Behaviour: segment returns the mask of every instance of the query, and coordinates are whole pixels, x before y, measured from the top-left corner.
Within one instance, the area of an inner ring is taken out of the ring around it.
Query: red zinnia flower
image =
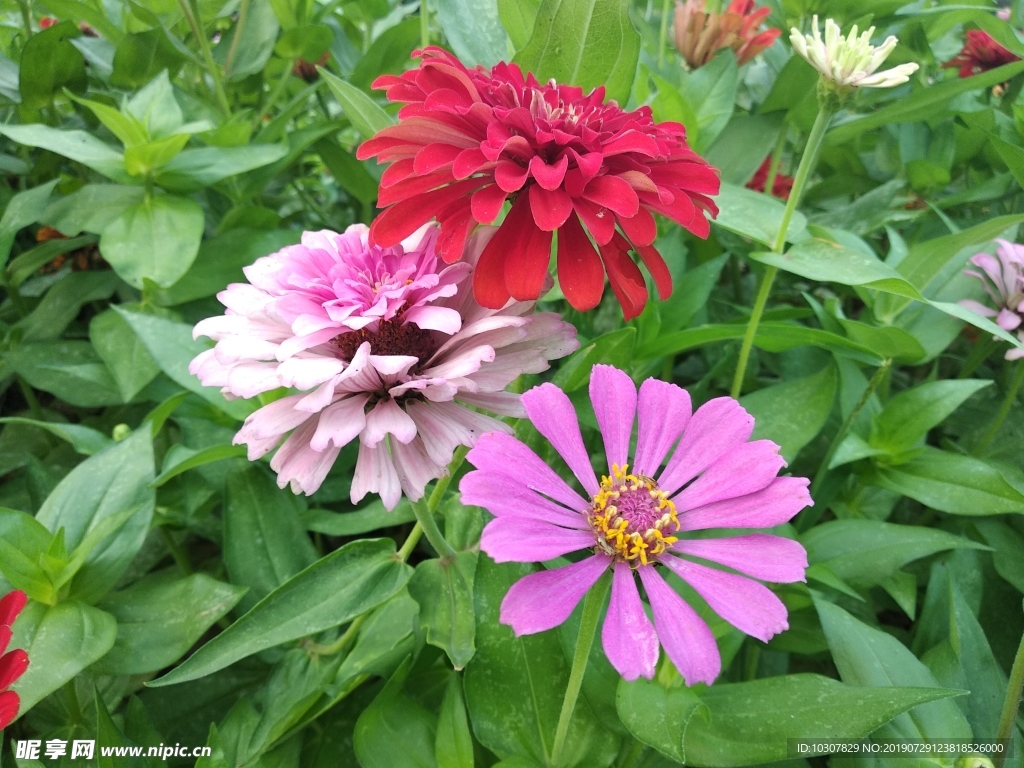
[[[6,728],[17,716],[20,705],[20,699],[18,694],[7,689],[25,672],[28,666],[28,656],[24,650],[18,649],[4,653],[12,637],[11,626],[26,604],[28,598],[24,592],[17,590],[9,593],[0,600],[0,730]]]
[[[744,64],[772,45],[781,34],[781,30],[773,28],[760,32],[756,31],[771,12],[767,7],[758,8],[752,0],[732,0],[724,12],[707,11],[706,0],[677,0],[674,21],[674,32],[677,49],[691,68],[697,68],[707,63],[719,49],[730,48],[735,52],[739,64]]]
[[[416,54],[423,59],[419,67],[399,76],[385,75],[374,81],[375,88],[386,88],[389,100],[403,103],[398,124],[383,130],[359,148],[358,157],[393,163],[383,174],[378,204],[386,208],[371,226],[371,237],[381,247],[394,246],[433,217],[441,224],[440,252],[448,263],[460,259],[466,238],[476,225],[496,220],[507,197],[512,199],[512,208],[479,259],[472,286],[480,305],[500,309],[509,299],[532,300],[539,296],[548,267],[553,232],[557,231],[557,271],[561,287],[571,306],[583,311],[597,306],[603,293],[605,271],[628,319],[640,314],[648,296],[643,276],[627,252],[635,250],[650,272],[661,299],[671,294],[671,273],[652,244],[658,231],[651,212],[660,212],[698,236],[706,237],[710,228],[704,212],[718,213],[710,196],[719,192],[718,172],[688,147],[683,125],[653,122],[649,107],[626,113],[614,102],[605,103],[603,86],[586,95],[580,87],[541,83],[514,64],[499,63],[489,72],[482,68],[468,69],[448,52],[432,47]]]
[[[967,31],[964,47],[955,57],[941,65],[945,68],[959,68],[959,78],[965,78],[988,71],[1013,62],[1020,61],[1020,57],[1007,50],[984,31],[975,29]]]
[[[57,23],[57,19],[53,17],[45,16],[39,19],[39,26],[40,30],[44,30],[49,28],[53,26]]]
[[[772,157],[768,155],[745,187],[758,192],[764,192],[770,170]],[[777,173],[773,182],[770,194],[778,198],[788,200],[794,181],[794,177]]]

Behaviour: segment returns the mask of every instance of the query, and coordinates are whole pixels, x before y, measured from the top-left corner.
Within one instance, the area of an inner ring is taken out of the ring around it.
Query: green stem
[[[641,741],[635,741],[624,757],[621,763],[621,768],[635,768],[636,765],[641,756],[644,752],[645,746]]]
[[[1014,725],[1020,704],[1021,696],[1024,689],[1024,636],[1022,638],[1013,663],[996,736],[997,740],[1008,741],[1012,738]],[[1005,758],[1006,750],[992,758],[995,768],[1001,768]]]
[[[287,59],[286,66],[283,74],[274,87],[260,112],[253,121],[252,128],[254,132],[260,128],[265,117],[269,115],[271,111],[284,92],[292,75],[295,62],[295,59]]]
[[[420,0],[420,7],[419,11],[420,17],[420,27],[421,49],[425,49],[430,44],[429,27],[429,14],[427,0]]]
[[[239,11],[238,19],[235,26],[235,33],[225,59],[223,70],[226,73],[230,72],[244,28],[249,7],[250,0],[241,0]]]
[[[821,106],[807,141],[794,181],[793,187],[782,216],[772,252],[779,254],[783,253],[788,228],[817,159],[821,144],[833,114],[831,110]],[[731,396],[736,398],[740,396],[749,358],[759,323],[769,296],[778,268],[770,266],[766,270],[753,307],[743,340],[731,391]]]
[[[423,535],[423,530],[418,521],[410,532],[397,554],[398,559],[402,562],[406,562],[411,553]]]
[[[786,143],[787,133],[787,124],[784,122],[780,130],[780,134],[771,157],[771,161],[763,192],[771,196],[781,163],[782,152]]]
[[[422,499],[411,503],[418,523],[422,529],[427,539],[441,558],[452,558],[457,554],[456,550],[447,542],[437,525],[437,523],[426,499]]]
[[[1006,395],[995,418],[986,433],[974,448],[973,453],[980,456],[995,437],[1017,399],[1018,394],[1024,381],[1024,359],[1017,363]]]
[[[158,527],[165,542],[173,558],[181,571],[187,576],[193,574],[193,570],[186,553],[182,550],[180,546],[174,539],[167,527],[163,525],[159,525]]]
[[[21,376],[17,376],[19,387],[34,419],[41,421],[45,420],[42,408],[32,388]]]
[[[31,15],[29,0],[19,0],[19,4],[26,38],[26,42],[33,35]]]
[[[982,341],[974,345],[971,350],[956,378],[961,379],[969,378],[975,371],[999,345],[999,341],[991,337],[987,337]]]
[[[606,573],[588,592],[584,600],[578,636],[570,675],[557,725],[550,761],[551,767],[558,768],[572,717],[581,687],[588,660],[599,622],[605,596],[610,585],[610,576]]]
[[[230,105],[223,84],[223,72],[215,61],[207,38],[201,26],[201,19],[197,7],[192,4],[191,0],[179,0],[179,5],[196,39],[210,75],[213,81],[215,94],[219,105],[225,117],[229,117],[231,113]]]
[[[660,70],[664,60],[664,55],[669,24],[669,16],[671,8],[671,0],[663,0],[661,23],[658,41],[658,54],[657,63]]]

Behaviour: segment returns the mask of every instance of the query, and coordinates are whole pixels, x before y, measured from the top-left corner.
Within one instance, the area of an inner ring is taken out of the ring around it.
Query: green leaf
[[[538,11],[540,7],[540,0],[497,0],[498,13],[502,24],[515,50],[520,51],[526,46],[532,35]]]
[[[57,257],[97,243],[99,239],[91,234],[76,238],[58,239],[46,241],[22,253],[16,258],[11,261],[7,268],[8,282],[14,286],[20,286],[29,278],[37,274],[41,268],[53,261]],[[60,335],[59,331],[56,336]]]
[[[161,487],[170,480],[187,471],[214,462],[232,458],[240,458],[246,456],[247,450],[245,446],[235,445],[214,445],[196,450],[187,448],[177,443],[166,456],[162,471],[152,483],[153,488]]]
[[[641,678],[631,682],[622,679],[618,682],[615,702],[618,714],[622,722],[637,740],[653,747],[662,753],[681,762],[688,758],[684,743],[690,723],[709,716],[707,709],[693,689],[682,686],[667,689],[659,682]]]
[[[836,389],[835,366],[830,362],[822,370],[811,376],[793,379],[759,390],[742,398],[741,403],[755,418],[755,429],[752,439],[768,439],[780,445],[782,454],[789,462],[820,432],[832,410]]]
[[[1012,513],[1024,513],[1024,495],[1015,486],[1010,484],[999,469],[986,461],[974,457],[946,452],[926,445],[920,454],[905,463],[895,466],[878,465],[871,480],[873,484],[910,497],[931,508],[952,514],[972,516]]]
[[[394,541],[389,539],[365,539],[352,542],[324,557],[289,580],[270,594],[226,630],[198,650],[182,664],[167,674],[151,682],[150,686],[164,686],[193,680],[210,674],[254,653],[337,626],[369,610],[397,592],[409,579],[413,569],[396,559]]]
[[[83,232],[100,234],[107,225],[116,219],[128,208],[143,201],[145,192],[142,187],[107,184],[87,184],[68,195],[52,202],[38,220],[57,229],[64,234],[70,236]]]
[[[318,66],[318,71],[336,98],[352,124],[364,139],[368,139],[381,130],[396,123],[370,96],[359,88],[339,78],[323,68]]]
[[[146,177],[168,164],[174,157],[178,155],[190,139],[189,133],[179,133],[157,140],[147,142],[125,148],[125,160],[126,170],[134,176]]]
[[[974,521],[975,526],[986,542],[993,550],[993,564],[998,574],[1020,592],[1024,593],[1024,537],[1015,529],[1001,521],[988,519]]]
[[[724,253],[713,259],[683,273],[679,278],[671,296],[665,300],[656,305],[660,319],[660,332],[665,333],[680,330],[688,325],[700,309],[706,305],[713,289],[718,282],[722,269],[730,256]]]
[[[286,59],[302,59],[308,62],[315,62],[327,51],[333,40],[333,33],[330,27],[323,24],[310,24],[291,28],[279,37],[274,47],[275,53],[279,56]]]
[[[0,423],[15,423],[35,426],[45,430],[68,442],[76,452],[88,456],[92,455],[113,444],[113,440],[99,431],[83,425],[41,421],[22,417],[6,417],[0,419]]]
[[[338,537],[355,536],[375,530],[402,525],[415,519],[415,513],[407,499],[403,498],[393,510],[387,510],[379,499],[373,501],[367,507],[351,512],[340,513],[314,509],[310,510],[301,517],[307,530]]]
[[[926,437],[929,431],[940,424],[966,400],[979,390],[991,384],[990,380],[967,379],[963,380],[940,380],[925,383],[901,392],[891,399],[874,419],[870,444],[893,453],[910,448]]]
[[[345,658],[335,679],[339,684],[358,679],[361,675],[372,674],[388,677],[408,655],[416,649],[422,647],[422,640],[417,637],[416,618],[419,613],[419,605],[409,596],[407,591],[403,590],[371,612],[361,627],[357,641]]]
[[[706,158],[714,167],[718,167],[722,180],[739,186],[747,183],[773,150],[783,126],[783,114],[739,114],[732,117],[707,151]]]
[[[474,768],[474,756],[473,743],[463,698],[461,677],[454,673],[450,678],[439,713],[435,744],[435,753],[437,764],[446,768]]]
[[[155,175],[156,183],[169,191],[183,193],[197,191],[223,180],[273,163],[285,156],[288,151],[286,146],[279,144],[253,144],[239,147],[208,147],[186,150],[177,155]]]
[[[362,768],[437,768],[434,750],[437,722],[436,716],[422,705],[404,694],[402,690],[410,666],[408,658],[395,673],[370,705],[359,717],[355,725],[353,738],[356,755]]]
[[[80,163],[119,183],[131,183],[131,178],[125,169],[123,154],[90,134],[82,130],[61,131],[42,124],[30,124],[26,125],[0,125],[0,133],[18,143],[51,151]]]
[[[839,578],[856,587],[875,586],[893,576],[906,564],[942,551],[961,548],[983,549],[978,543],[934,528],[903,525],[864,519],[833,520],[814,527],[801,536],[801,543],[806,547],[810,564],[823,563]]]
[[[46,207],[53,190],[60,179],[54,180],[17,194],[12,197],[5,207],[3,215],[0,219],[0,266],[6,264],[16,235],[22,228],[40,220]]]
[[[35,112],[51,104],[55,95],[65,88],[78,93],[84,92],[87,85],[85,60],[81,52],[69,42],[70,38],[80,37],[81,33],[76,24],[70,21],[63,21],[32,35],[24,44],[19,64],[19,90],[22,100],[22,108]]]
[[[11,686],[21,697],[21,711],[26,712],[47,695],[58,689],[108,652],[114,643],[117,630],[115,620],[110,614],[72,599],[50,607],[35,602],[28,606],[15,624],[12,646],[25,649],[31,661],[28,670]]]
[[[120,216],[104,228],[100,242],[101,251],[120,277],[136,288],[141,289],[146,279],[164,287],[172,285],[185,274],[197,255],[204,228],[204,215],[199,205],[190,199],[171,195],[161,195],[152,197],[126,209]]]
[[[456,55],[467,67],[479,64],[490,67],[507,58],[509,42],[500,20],[497,0],[437,0],[435,7],[437,15],[449,44]]]
[[[61,341],[29,343],[10,350],[5,354],[5,362],[34,388],[51,393],[72,405],[83,407],[98,407],[123,403],[115,381],[106,367],[87,341]]]
[[[124,319],[114,311],[108,309],[93,318],[89,325],[89,337],[95,351],[106,365],[116,382],[123,399],[129,401],[153,380],[160,373],[160,369],[138,337]]]
[[[112,650],[93,667],[98,674],[129,675],[155,672],[176,662],[193,646],[212,625],[238,603],[246,589],[215,580],[205,574],[193,574],[179,579],[173,571],[144,578],[122,591],[110,594],[99,605],[116,618],[118,626],[116,639]]]
[[[298,518],[298,508],[290,495],[281,492],[266,472],[254,465],[230,473],[227,480],[224,513],[223,559],[232,583],[250,588],[242,604],[242,610],[247,610],[297,574],[315,562],[317,555]]]
[[[114,586],[139,551],[148,533],[155,505],[155,494],[149,487],[154,475],[152,441],[149,428],[141,428],[125,439],[96,454],[75,467],[56,487],[37,514],[37,519],[52,532],[62,529],[69,550],[75,549],[89,533],[106,519],[131,509],[135,510],[131,517],[88,555],[86,562],[72,582],[71,594],[86,602],[95,602]]]
[[[162,371],[183,388],[195,393],[234,418],[243,419],[253,410],[250,404],[242,400],[227,401],[217,388],[203,387],[197,378],[188,373],[189,362],[208,347],[203,342],[193,339],[191,326],[152,315],[147,315],[127,309],[118,304],[111,307],[124,318],[141,340]]]
[[[78,22],[83,21],[96,30],[104,37],[116,44],[125,35],[118,27],[109,20],[103,12],[88,4],[77,0],[46,0],[41,4],[59,18],[72,20]]]
[[[60,337],[68,326],[76,319],[84,305],[109,299],[120,283],[110,271],[86,271],[67,274],[53,286],[30,314],[17,323],[15,327],[21,330],[22,340],[26,342],[51,340]]]
[[[140,88],[165,70],[176,75],[187,58],[168,40],[167,33],[162,29],[157,28],[132,34],[122,34],[122,38],[117,42],[112,63],[111,84],[119,88],[132,89]]]
[[[499,605],[513,583],[533,569],[520,564],[498,564],[481,554],[476,575],[475,592],[477,624],[477,652],[465,671],[464,681],[466,700],[476,737],[483,745],[502,758],[523,757],[541,765],[547,765],[569,672],[557,636],[552,632],[516,637],[509,627],[499,623]],[[608,765],[614,757],[618,740],[596,720],[585,701],[580,698],[574,711],[562,757],[563,765]]]
[[[895,686],[933,689],[937,699],[959,693],[940,688],[932,673],[904,646],[893,636],[864,624],[839,607],[815,598],[815,605],[835,663],[843,682],[853,686],[890,690]],[[899,715],[875,735],[882,738],[927,739],[970,738],[972,734],[968,723],[953,701],[946,699],[919,705],[910,712]]]
[[[769,246],[773,244],[780,226],[785,207],[783,203],[770,196],[732,184],[722,183],[720,193],[716,197],[716,203],[720,208],[718,216],[712,222],[713,226],[719,227]],[[787,230],[787,240],[791,241],[801,232],[806,229],[806,219],[798,210],[793,215]]]
[[[0,507],[0,572],[12,587],[23,590],[32,600],[49,603],[56,603],[56,590],[48,573],[43,566],[54,542],[54,535],[34,518],[25,512]]]
[[[109,130],[127,147],[145,143],[149,138],[145,126],[129,113],[123,113],[116,108],[107,104],[83,98],[72,96],[73,101],[90,109],[103,125]]]
[[[223,68],[228,81],[237,82],[262,71],[271,57],[280,28],[279,23],[269,1],[260,0],[250,4],[248,13],[244,19],[239,19],[228,31],[214,49],[213,54],[215,59]]]
[[[362,203],[372,203],[377,199],[378,189],[378,180],[370,174],[365,165],[352,154],[342,149],[334,139],[324,138],[315,142],[314,147],[335,179],[347,191]]]
[[[910,363],[921,361],[927,354],[921,343],[910,332],[894,326],[876,326],[843,318],[836,318],[846,332],[849,338],[873,350],[883,357]]]
[[[623,367],[628,364],[631,358],[636,336],[636,328],[627,327],[603,335],[578,350],[562,363],[555,375],[553,382],[560,388],[567,392],[572,392],[588,384],[593,366],[598,362]]]
[[[475,654],[475,630],[476,626],[473,599],[473,586],[478,557],[476,552],[466,551],[457,553],[454,558],[432,559],[419,564],[408,586],[410,594],[420,606],[420,624],[426,631],[427,642],[445,650],[455,669],[462,670]]]
[[[640,36],[633,27],[628,14],[629,3],[624,0],[601,2],[597,0],[541,0],[530,39],[513,60],[524,69],[534,73],[542,83],[552,78],[559,83],[579,86],[588,90],[604,85],[608,97],[624,105],[629,98],[635,76],[640,47]]]
[[[686,124],[689,142],[701,152],[706,151],[727,125],[735,108],[737,87],[739,83],[739,67],[731,49],[723,48],[710,62],[689,73],[683,72],[678,94],[687,104],[687,110],[692,116],[691,124]],[[671,87],[659,78],[659,88]]]

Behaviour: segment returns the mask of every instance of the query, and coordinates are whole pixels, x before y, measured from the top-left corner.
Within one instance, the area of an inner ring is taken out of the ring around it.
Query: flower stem
[[[429,29],[429,17],[427,0],[420,0],[420,6],[419,10],[420,18],[420,27],[421,49],[425,49],[430,44]]]
[[[669,24],[669,16],[671,8],[671,0],[663,0],[661,22],[658,43],[658,52],[657,63],[659,68],[663,65],[665,48]]]
[[[550,764],[553,768],[558,768],[572,717],[581,687],[591,648],[595,637],[606,595],[610,584],[610,576],[606,573],[588,592],[584,600],[578,636],[569,680],[564,697],[551,753]]]
[[[432,511],[426,499],[421,499],[411,504],[416,516],[417,522],[422,529],[427,539],[441,558],[452,558],[458,553],[446,540],[438,527]]]
[[[1024,358],[1016,364],[1009,388],[998,412],[988,430],[974,448],[973,453],[978,456],[986,449],[995,437],[1017,399],[1018,394],[1024,381]]]
[[[996,740],[1010,740],[1013,735],[1013,729],[1020,704],[1021,696],[1024,689],[1024,636],[1022,636],[1012,667],[1007,689],[996,735]],[[994,768],[1001,768],[1005,758],[1006,750],[993,757]]]
[[[193,4],[190,0],[179,0],[179,5],[197,41],[206,64],[206,68],[213,81],[215,94],[219,105],[225,117],[229,117],[231,113],[230,105],[223,84],[223,73],[220,67],[215,61],[207,38],[201,26],[201,19],[197,5]]]
[[[817,159],[818,153],[833,112],[821,106],[809,136],[796,174],[791,192],[783,213],[773,247],[773,253],[783,254],[788,228]],[[769,296],[773,282],[779,270],[771,265],[766,270],[754,304],[742,343],[738,362],[730,395],[736,399],[740,396],[749,358],[759,323]]]
[[[984,341],[978,343],[973,346],[961,369],[956,378],[961,379],[969,378],[997,347],[1000,343],[994,338],[990,337],[986,337]]]

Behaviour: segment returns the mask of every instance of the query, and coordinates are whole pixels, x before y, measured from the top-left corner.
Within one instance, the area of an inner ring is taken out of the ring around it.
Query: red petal
[[[3,597],[0,601],[0,626],[9,626],[13,625],[14,621],[26,605],[27,601],[27,597],[26,593],[20,590],[14,590]]]
[[[414,161],[414,169],[417,174],[422,175],[428,174],[452,164],[456,158],[463,152],[462,148],[443,143],[432,143],[422,148],[416,155]]]
[[[469,177],[489,162],[479,148],[479,147],[463,150],[454,161],[452,169],[452,173],[455,178],[460,180]]]
[[[490,224],[496,219],[508,194],[494,183],[484,187],[473,194],[471,200],[472,217],[481,224]]]
[[[661,154],[657,142],[651,137],[634,130],[629,130],[601,146],[602,151],[605,157],[613,155],[631,152],[637,152],[652,157],[656,157]]]
[[[594,308],[599,304],[603,294],[605,269],[590,240],[576,216],[570,216],[565,225],[558,231],[557,254],[557,271],[561,290],[572,307],[580,311],[586,311]]]
[[[541,157],[535,156],[530,160],[529,170],[539,186],[546,190],[551,191],[558,189],[562,183],[568,166],[568,156],[563,154],[561,158],[552,165],[548,165]]]
[[[387,208],[372,222],[370,229],[370,238],[373,243],[381,247],[390,247],[398,244],[458,198],[469,194],[486,182],[481,179],[470,179],[453,183],[439,189],[409,198]]]
[[[419,196],[443,187],[453,180],[449,172],[442,172],[421,176],[413,176],[407,179],[379,189],[377,205],[382,208],[412,197]]]
[[[664,301],[670,297],[673,287],[671,274],[664,260],[653,245],[638,245],[635,249],[652,276],[659,298]]]
[[[591,178],[597,175],[601,168],[604,158],[600,152],[590,152],[581,156],[575,149],[570,148],[569,151],[575,159],[577,166],[584,176]]]
[[[0,657],[0,690],[6,689],[25,672],[28,667],[29,661],[27,653],[21,649],[16,649]]]
[[[505,261],[504,268],[505,286],[513,298],[520,301],[530,301],[538,298],[548,273],[551,251],[552,233],[538,228],[527,216],[521,224],[516,223],[525,233],[519,248],[509,254]]]
[[[615,232],[615,218],[612,213],[583,199],[578,198],[573,201],[575,210],[582,220],[586,227],[599,245],[605,245],[610,242]]]
[[[395,162],[388,166],[383,172],[380,183],[380,188],[390,187],[407,179],[414,174],[414,160],[407,158]]]
[[[636,192],[629,183],[615,176],[604,175],[594,178],[587,185],[584,191],[583,197],[600,206],[608,208],[620,216],[629,217],[635,216],[639,208],[639,200]]]
[[[466,241],[470,233],[475,228],[476,223],[469,210],[459,204],[455,211],[451,215],[438,217],[441,233],[437,242],[437,251],[446,263],[453,263],[459,261],[463,257]]]
[[[528,190],[530,204],[534,221],[539,228],[548,232],[556,230],[563,225],[573,210],[572,200],[564,190],[558,189],[550,192],[533,183]]]
[[[524,196],[519,196],[501,225],[487,244],[481,254],[475,270],[473,282],[474,297],[481,306],[492,309],[500,309],[506,304],[511,296],[506,286],[505,271],[506,260],[522,251],[530,231],[536,228],[530,222],[528,203]]]
[[[651,213],[645,208],[640,208],[636,216],[627,219],[618,216],[618,222],[626,236],[635,246],[648,246],[653,243],[657,235],[657,225]]]
[[[9,691],[0,693],[0,731],[6,728],[17,717],[20,706],[20,699],[18,695],[12,691]]]
[[[511,161],[499,161],[495,169],[495,180],[499,187],[509,193],[517,191],[523,187],[529,175],[529,169],[521,166]]]
[[[600,247],[600,254],[608,274],[611,287],[622,307],[625,320],[630,320],[640,315],[648,298],[646,287],[642,274],[627,252],[628,244],[617,236],[609,245]]]

